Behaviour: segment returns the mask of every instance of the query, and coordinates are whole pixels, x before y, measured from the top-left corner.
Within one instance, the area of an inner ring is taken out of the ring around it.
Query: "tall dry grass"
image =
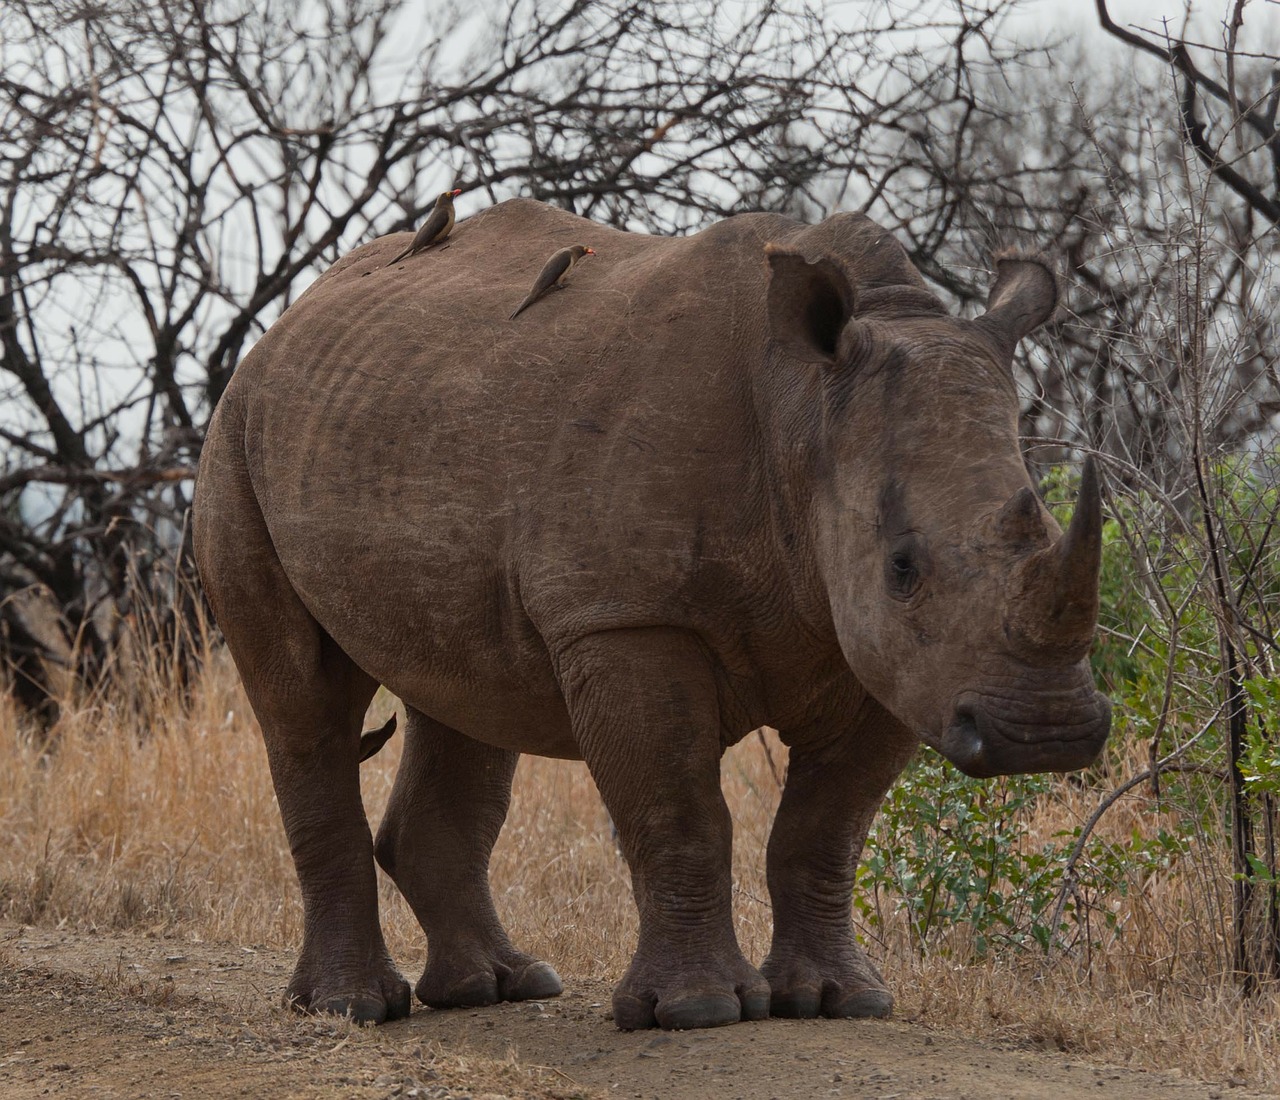
[[[47,741],[26,726],[7,695],[0,699],[0,916],[25,923],[158,931],[194,939],[289,947],[301,941],[301,906],[257,728],[226,654],[213,650],[187,694],[166,688],[167,670],[140,667],[129,692],[64,702],[63,715]],[[1188,915],[1204,885],[1173,876],[1145,876],[1118,902],[1117,933],[1088,956],[1066,956],[1048,965],[1037,955],[991,953],[984,961],[962,965],[965,929],[956,928],[952,946],[921,957],[886,897],[886,927],[864,937],[898,996],[898,1014],[933,1025],[1102,1059],[1263,1085],[1280,1079],[1280,1010],[1273,996],[1243,1002],[1229,985],[1190,963],[1200,955],[1186,947]],[[567,977],[618,978],[629,960],[636,932],[628,878],[591,779],[582,764],[525,757],[518,769],[509,819],[491,864],[498,906],[516,942],[552,962]],[[770,927],[763,852],[779,793],[767,752],[785,768],[785,751],[770,734],[768,743],[751,736],[725,756],[721,777],[735,823],[734,882],[737,931],[747,956],[758,963],[767,951]],[[1064,782],[1056,797],[1042,800],[1025,830],[1030,844],[1079,825],[1096,803],[1096,794]],[[408,975],[417,977],[426,947],[411,912],[384,878],[381,913],[389,945]],[[362,768],[367,815],[377,824],[400,758],[397,738]],[[1149,815],[1121,810],[1102,825],[1120,831],[1153,827]],[[389,715],[396,701],[379,695],[369,722]]]

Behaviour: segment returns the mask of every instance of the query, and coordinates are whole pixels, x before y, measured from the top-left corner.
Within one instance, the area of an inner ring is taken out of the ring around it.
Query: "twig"
[[[783,789],[784,783],[780,772],[776,764],[762,728],[757,728],[756,734],[763,749],[772,775],[779,790]]]
[[[73,485],[81,485],[111,483],[123,483],[138,486],[193,479],[196,475],[196,467],[188,466],[169,467],[158,469],[137,468],[121,470],[76,469],[60,466],[42,466],[14,471],[0,478],[0,493],[34,483]]]
[[[1085,822],[1067,860],[1050,925],[1051,934],[1045,949],[1046,957],[1050,957],[1053,949],[1054,935],[1060,926],[1068,895],[1075,892],[1076,883],[1075,868],[1084,851],[1092,832],[1105,814],[1120,798],[1153,777],[1154,772],[1177,772],[1187,774],[1207,774],[1220,779],[1224,776],[1219,770],[1203,765],[1176,763],[1176,759],[1201,737],[1218,718],[1216,712],[1197,734],[1154,766],[1144,769],[1108,794]]]

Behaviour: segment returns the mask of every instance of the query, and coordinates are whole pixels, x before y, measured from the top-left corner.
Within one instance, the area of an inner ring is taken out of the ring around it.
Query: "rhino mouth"
[[[1095,761],[1110,731],[1111,709],[1109,700],[1091,687],[1067,691],[1034,693],[1015,697],[966,691],[955,699],[954,716],[937,747],[962,772],[976,778],[1039,772],[1064,772],[1082,769]]]

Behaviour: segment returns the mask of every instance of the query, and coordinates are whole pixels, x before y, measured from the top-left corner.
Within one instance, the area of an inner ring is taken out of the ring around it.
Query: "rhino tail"
[[[393,713],[386,723],[380,728],[362,733],[360,740],[359,762],[363,762],[377,753],[394,734],[397,723],[397,716]]]

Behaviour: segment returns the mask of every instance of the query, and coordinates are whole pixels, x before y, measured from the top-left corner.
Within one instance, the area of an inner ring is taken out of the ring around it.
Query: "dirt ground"
[[[0,925],[0,1095],[7,1097],[409,1097],[438,1098],[487,1097],[770,1098],[1046,1098],[1093,1093],[1110,1099],[1250,1097],[1270,1095],[1176,1076],[1088,1064],[1061,1054],[972,1042],[906,1021],[771,1021],[702,1032],[621,1034],[610,1024],[607,985],[566,976],[566,993],[555,1001],[450,1012],[416,1009],[409,1020],[362,1030],[342,1021],[301,1018],[277,1005],[293,961],[285,952],[130,935],[74,932]]]

